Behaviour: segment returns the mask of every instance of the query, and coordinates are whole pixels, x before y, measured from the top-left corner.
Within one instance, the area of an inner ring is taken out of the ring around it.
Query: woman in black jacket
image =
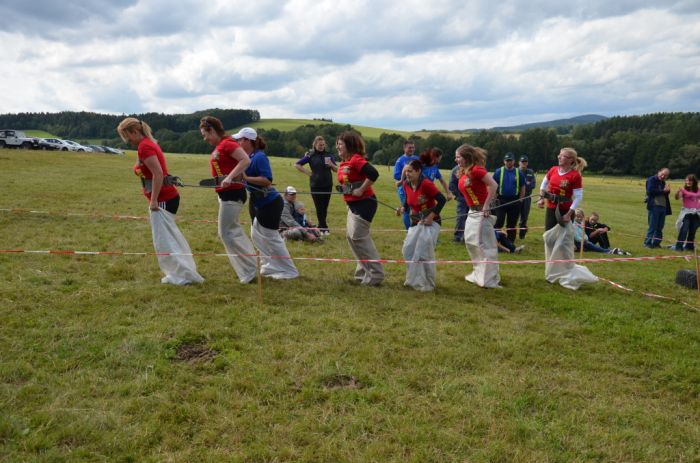
[[[332,173],[337,171],[337,166],[332,154],[326,150],[326,144],[325,139],[321,136],[316,136],[313,142],[312,147],[303,157],[296,162],[295,168],[306,175],[310,177],[310,189],[313,201],[315,206],[319,229],[323,235],[329,234],[328,226],[326,221],[327,217],[327,212],[333,186]],[[304,167],[307,163],[311,170]]]

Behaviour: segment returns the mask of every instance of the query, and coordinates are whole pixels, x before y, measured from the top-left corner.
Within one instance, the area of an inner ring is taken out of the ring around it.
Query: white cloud
[[[1,112],[79,110],[114,112],[188,112],[213,107],[246,107],[260,110],[262,117],[331,117],[339,121],[396,128],[469,128],[518,123],[594,112],[609,115],[664,111],[697,111],[700,106],[698,83],[700,64],[700,4],[692,1],[667,2],[663,7],[654,1],[594,1],[574,7],[557,1],[524,2],[519,0],[503,2],[437,0],[427,4],[421,0],[373,2],[367,0],[211,1],[206,4],[160,0],[65,2],[57,9],[55,2],[10,0],[0,5],[0,16],[11,19],[0,26],[4,63],[0,86],[9,90],[0,104]]]

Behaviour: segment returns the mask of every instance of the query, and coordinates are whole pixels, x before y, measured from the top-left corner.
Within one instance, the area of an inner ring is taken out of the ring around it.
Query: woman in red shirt
[[[490,210],[492,202],[496,195],[497,184],[485,168],[487,152],[481,148],[463,144],[456,151],[459,167],[456,174],[459,178],[458,188],[464,197],[470,210],[465,226],[464,241],[472,261],[476,262],[481,261],[494,262],[498,260],[498,247]],[[474,263],[472,273],[465,276],[465,280],[486,288],[500,288],[500,277],[497,263]]]
[[[543,208],[547,199],[547,208],[545,216],[545,231],[549,230],[559,223],[564,226],[573,219],[575,210],[583,199],[583,189],[581,172],[587,165],[585,159],[581,158],[573,148],[562,148],[558,156],[558,165],[551,168],[547,173],[540,187],[540,198],[537,203],[538,208]]]
[[[543,180],[540,189],[541,198],[537,201],[537,207],[544,208],[546,199],[547,207],[545,217],[545,228],[544,239],[546,263],[545,268],[545,277],[548,282],[553,283],[557,282],[568,289],[577,289],[583,284],[597,281],[597,277],[590,272],[586,267],[572,262],[574,255],[575,230],[572,223],[575,211],[583,199],[583,188],[581,172],[587,165],[585,159],[578,157],[576,150],[566,147],[561,149],[558,158],[558,164],[550,169]]]
[[[149,201],[150,219],[154,246],[156,250],[160,267],[165,275],[162,279],[162,283],[181,285],[192,283],[200,283],[204,280],[197,272],[190,248],[175,222],[174,218],[179,206],[180,198],[176,187],[165,180],[169,177],[164,155],[152,135],[151,129],[146,123],[130,116],[118,125],[117,130],[121,138],[126,142],[136,146],[138,159],[133,168],[134,172],[142,180],[143,192]]]
[[[439,215],[447,200],[430,179],[422,175],[423,166],[420,160],[413,160],[405,165],[404,172],[406,179],[403,183],[406,201],[403,206],[397,210],[397,215],[402,215],[404,211],[409,210],[411,223],[403,245],[402,252],[404,259],[408,262],[405,285],[421,291],[429,291],[434,289],[436,276],[435,263],[435,248],[439,237],[441,221]]]
[[[218,222],[218,234],[225,247],[230,263],[234,269],[241,283],[249,283],[254,279],[257,273],[255,252],[252,242],[242,229],[239,221],[240,213],[247,198],[245,186],[242,181],[242,175],[250,163],[249,157],[237,142],[227,135],[220,120],[211,116],[206,116],[200,120],[200,131],[204,140],[215,148],[212,152],[210,158],[211,175],[217,180],[216,192],[218,196],[219,205]]]
[[[366,159],[365,146],[363,139],[356,132],[344,132],[336,138],[336,147],[341,160],[338,170],[338,180],[348,209],[347,220],[347,240],[355,257],[358,261],[354,276],[362,285],[378,286],[384,279],[384,271],[382,263],[377,262],[380,258],[378,252],[370,235],[370,225],[377,209],[377,201],[371,185],[377,180],[379,173]]]

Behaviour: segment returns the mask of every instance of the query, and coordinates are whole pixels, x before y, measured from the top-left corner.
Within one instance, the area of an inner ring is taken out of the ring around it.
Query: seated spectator
[[[525,247],[525,245],[518,246],[516,247],[513,243],[508,237],[506,233],[501,230],[495,230],[496,238],[497,240],[498,252],[503,253],[513,253],[520,254]]]
[[[583,242],[583,250],[588,251],[619,255],[630,255],[632,254],[619,248],[612,248],[614,249],[605,248],[597,244],[592,243],[589,239],[586,233],[583,233],[584,228],[586,223],[584,213],[582,209],[575,209],[574,230],[575,230],[574,247],[576,251],[580,251]]]
[[[599,216],[597,212],[592,212],[588,219],[585,222],[585,231],[589,241],[594,244],[596,244],[605,249],[610,249],[610,242],[607,234],[610,230],[610,226],[599,222]]]
[[[283,196],[284,204],[280,221],[280,233],[285,240],[301,240],[313,242],[320,241],[320,234],[319,230],[311,225],[306,218],[306,211],[304,205],[300,201],[296,201],[297,190],[292,186],[288,186],[285,191]]]

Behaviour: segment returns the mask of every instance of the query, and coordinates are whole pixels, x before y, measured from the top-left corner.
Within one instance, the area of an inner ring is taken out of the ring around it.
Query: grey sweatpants
[[[354,214],[348,208],[347,223],[347,233],[346,237],[353,254],[358,261],[354,275],[354,278],[364,285],[368,285],[373,286],[378,285],[384,280],[384,271],[382,263],[378,262],[364,262],[367,260],[380,260],[379,254],[370,235],[370,227],[371,223],[362,218],[358,215]]]

